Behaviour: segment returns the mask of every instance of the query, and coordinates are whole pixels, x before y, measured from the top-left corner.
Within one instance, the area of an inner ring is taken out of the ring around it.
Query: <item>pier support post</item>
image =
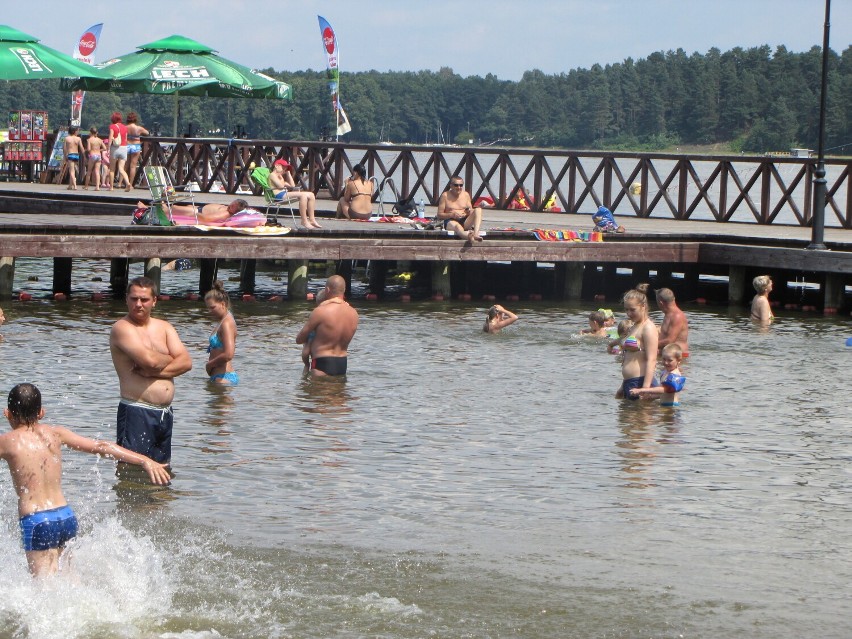
[[[582,295],[583,280],[584,274],[584,266],[582,262],[563,262],[556,264],[556,274],[554,295],[557,299],[571,301],[580,300]]]
[[[308,260],[299,260],[293,259],[288,261],[288,289],[287,293],[290,300],[306,300],[308,278]]]
[[[129,279],[129,259],[125,258],[113,258],[110,262],[110,284],[113,298],[120,299],[125,297],[127,286]]]
[[[830,308],[839,309],[843,306],[845,291],[844,280],[842,275],[838,273],[826,273],[823,288],[823,302],[824,308]]]
[[[15,257],[2,257],[0,260],[0,299],[6,300],[12,298],[15,266]]]
[[[729,266],[728,301],[729,305],[742,305],[745,295],[746,268],[740,266]]]
[[[346,260],[341,260],[336,263],[335,273],[344,279],[346,287],[347,295],[351,295],[351,291],[353,267],[353,262],[350,258]]]
[[[202,298],[212,289],[218,274],[218,260],[214,258],[199,259],[200,274],[199,272],[199,294]]]
[[[144,275],[155,282],[159,292],[162,293],[161,286],[161,259],[157,257],[145,259],[144,266]]]
[[[369,282],[368,286],[370,292],[382,297],[384,294],[386,280],[386,276],[389,266],[388,260],[370,260]]]
[[[256,260],[252,259],[242,259],[240,265],[240,280],[242,292],[248,294],[254,294],[256,286]]]
[[[61,293],[70,296],[71,290],[72,258],[62,257],[53,258],[53,294]]]
[[[433,295],[437,294],[441,294],[447,299],[452,298],[452,290],[450,278],[450,263],[446,261],[436,261],[431,263],[431,267],[432,281],[431,286]]]

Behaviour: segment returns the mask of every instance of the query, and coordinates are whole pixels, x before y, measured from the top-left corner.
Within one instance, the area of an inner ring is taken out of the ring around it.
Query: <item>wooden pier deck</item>
[[[829,250],[806,250],[810,242],[811,230],[798,226],[626,217],[617,217],[627,233],[606,235],[603,242],[538,241],[529,233],[533,229],[591,230],[591,215],[486,209],[483,214],[486,240],[471,247],[444,232],[416,230],[405,224],[359,222],[334,219],[334,201],[317,200],[317,216],[324,228],[320,230],[294,230],[286,236],[242,236],[224,228],[205,232],[193,227],[149,227],[129,225],[130,215],[137,199],[146,200],[148,190],[118,191],[68,191],[65,186],[0,182],[0,255],[4,258],[31,257],[74,258],[122,258],[183,257],[202,259],[352,260],[451,262],[511,262],[609,265],[645,268],[691,269],[706,273],[727,273],[730,268],[807,273],[832,280],[833,299],[852,282],[852,231],[839,228],[825,228],[825,241]],[[227,202],[237,196],[246,199],[252,207],[263,210],[262,198],[254,196],[205,193],[196,195],[199,202]],[[290,225],[289,216],[280,218],[281,223]]]

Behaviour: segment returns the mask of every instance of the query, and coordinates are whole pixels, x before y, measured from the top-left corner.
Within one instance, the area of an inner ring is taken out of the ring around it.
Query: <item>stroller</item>
[[[618,225],[612,212],[607,208],[601,205],[593,216],[593,221],[595,225],[594,231],[601,232],[611,232],[624,233],[625,229],[624,226]]]

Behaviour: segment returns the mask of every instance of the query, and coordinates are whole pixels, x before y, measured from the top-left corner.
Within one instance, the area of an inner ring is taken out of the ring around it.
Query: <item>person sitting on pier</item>
[[[211,223],[222,222],[227,220],[234,215],[248,208],[248,203],[242,199],[236,199],[227,204],[217,203],[210,203],[203,206],[198,210],[193,205],[187,204],[175,204],[171,206],[171,214],[181,216],[194,217],[197,211],[198,222],[205,223]],[[137,201],[137,211],[141,209],[147,209],[149,205],[141,201]]]
[[[594,231],[601,232],[614,232],[623,233],[625,232],[625,228],[617,223],[612,212],[607,208],[601,205],[598,210],[593,215],[593,221],[595,225]]]
[[[315,194],[310,191],[301,191],[295,182],[291,172],[291,166],[286,160],[278,159],[273,164],[273,168],[268,177],[269,186],[275,194],[275,199],[285,199],[288,195],[298,200],[301,225],[307,229],[316,229],[323,228],[315,221],[315,211],[316,201]]]
[[[479,233],[481,223],[482,209],[473,206],[470,194],[464,188],[464,181],[458,176],[451,178],[450,190],[443,193],[438,201],[437,214],[438,219],[443,221],[444,228],[455,233],[459,238],[464,239],[470,244],[474,241],[482,241],[483,239]]]
[[[343,217],[349,219],[366,220],[372,216],[372,206],[373,183],[367,179],[366,170],[363,164],[356,164],[353,168],[353,176],[347,181],[343,195],[339,200],[337,211],[337,218]]]
[[[773,283],[769,275],[761,275],[753,278],[753,286],[757,294],[753,299],[751,305],[750,317],[752,321],[762,324],[769,324],[774,318],[768,298],[769,293],[773,290]]]

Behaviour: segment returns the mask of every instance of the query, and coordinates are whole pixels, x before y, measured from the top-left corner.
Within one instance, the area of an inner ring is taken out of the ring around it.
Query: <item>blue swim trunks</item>
[[[171,444],[173,424],[173,411],[170,406],[162,407],[121,399],[117,413],[117,436],[116,441],[119,445],[138,453],[149,457],[159,463],[168,463],[171,458]]]
[[[288,191],[285,189],[276,194],[274,199],[280,201],[286,199],[288,195]]]
[[[638,378],[624,379],[622,385],[622,390],[624,398],[633,401],[640,400],[639,396],[631,395],[630,390],[634,388],[639,389],[643,387],[644,377],[636,377]],[[655,377],[650,385],[657,386],[658,384]]]
[[[223,380],[228,382],[232,385],[237,385],[239,382],[239,375],[235,372],[227,372],[220,374],[213,375],[208,379],[212,382],[215,382],[219,380]]]
[[[42,551],[62,547],[70,540],[76,536],[78,528],[78,522],[70,506],[66,505],[55,509],[36,512],[21,518],[19,522],[22,535],[22,543],[25,551]]]
[[[142,149],[141,150],[141,145],[139,144],[128,143],[127,148],[127,153],[129,154],[140,153]]]

